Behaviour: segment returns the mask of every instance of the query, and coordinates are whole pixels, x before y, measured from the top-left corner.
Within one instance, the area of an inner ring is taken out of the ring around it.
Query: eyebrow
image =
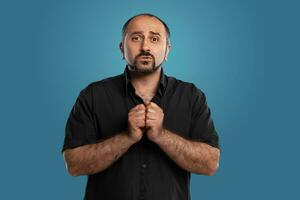
[[[154,35],[158,35],[161,36],[160,33],[151,31],[149,32]]]
[[[141,34],[145,32],[142,31],[136,31],[132,33],[129,35]],[[160,33],[151,31],[149,32],[154,35],[158,35],[161,36]]]

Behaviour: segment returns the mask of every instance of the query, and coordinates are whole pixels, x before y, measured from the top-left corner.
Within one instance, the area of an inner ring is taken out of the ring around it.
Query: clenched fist
[[[163,126],[164,114],[162,109],[156,104],[152,102],[151,102],[146,105],[146,120],[147,136],[149,139],[155,142],[155,140],[159,139],[159,138],[163,133]]]
[[[131,109],[128,114],[128,133],[130,138],[134,140],[133,141],[137,142],[138,141],[142,138],[143,134],[143,131],[145,127],[146,108],[144,104],[138,104],[138,105]]]

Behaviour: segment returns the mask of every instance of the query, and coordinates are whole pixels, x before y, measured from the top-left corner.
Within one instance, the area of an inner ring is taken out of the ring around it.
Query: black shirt
[[[145,134],[142,139],[130,147],[127,152],[108,168],[101,172],[93,175],[89,175],[85,193],[85,199],[90,200],[143,200],[190,200],[190,194],[189,188],[190,178],[190,173],[180,167],[161,150],[158,145],[149,140]],[[128,111],[138,104],[143,103],[143,100],[135,94],[135,90],[130,81],[130,76],[127,66],[122,74],[89,84],[85,89],[83,89],[80,93],[70,113],[66,126],[66,134],[63,149],[74,148],[83,145],[96,143],[100,140],[111,137],[114,135],[127,130]],[[161,70],[160,85],[156,94],[151,101],[155,103],[161,107],[164,113],[164,117],[163,126],[174,133],[187,139],[197,141],[204,142],[212,146],[219,148],[218,141],[218,137],[211,118],[211,114],[206,102],[205,94],[193,84],[165,75],[163,69]]]

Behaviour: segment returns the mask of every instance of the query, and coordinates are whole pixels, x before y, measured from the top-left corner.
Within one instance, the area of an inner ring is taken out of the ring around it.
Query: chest
[[[163,127],[183,137],[189,138],[189,131],[191,120],[191,108],[189,100],[187,96],[182,94],[178,94],[174,93],[174,94],[165,95],[161,97],[156,96],[152,97],[149,94],[148,98],[137,96],[113,96],[102,98],[99,102],[95,107],[95,121],[98,135],[99,139],[106,138],[118,133],[122,132],[127,130],[128,112],[135,106],[148,100],[153,102],[160,106],[164,113]],[[120,99],[116,102],[115,99]]]

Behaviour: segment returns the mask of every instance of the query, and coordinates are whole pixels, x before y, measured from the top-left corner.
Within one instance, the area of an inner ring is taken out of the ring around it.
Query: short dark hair
[[[141,16],[146,16],[153,17],[160,21],[163,25],[165,28],[167,35],[167,41],[169,42],[170,35],[170,31],[168,26],[167,25],[163,20],[156,16],[152,14],[148,13],[142,13],[137,15],[136,15],[127,20],[125,24],[123,25],[122,32],[122,38],[124,39],[126,32],[128,26],[131,21],[135,18]]]

